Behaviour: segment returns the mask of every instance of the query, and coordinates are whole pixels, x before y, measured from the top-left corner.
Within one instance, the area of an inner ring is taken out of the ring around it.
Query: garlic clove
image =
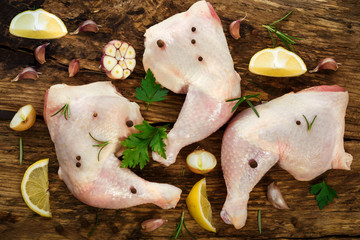
[[[37,72],[34,68],[30,67],[25,67],[27,68],[22,69],[18,75],[13,79],[12,78],[11,82],[16,82],[23,79],[31,79],[36,80],[39,76],[40,72]]]
[[[217,164],[217,161],[215,156],[211,153],[207,151],[203,150],[195,150],[187,156],[186,161],[187,165],[192,172],[199,174],[204,174],[209,172],[213,169],[214,169]]]
[[[267,191],[267,197],[270,203],[272,203],[273,206],[278,209],[289,209],[288,205],[286,204],[285,200],[282,195],[280,189],[275,182],[273,182],[268,186]]]
[[[116,51],[117,51],[115,46],[113,44],[109,44],[105,46],[104,49],[104,53],[109,56],[114,57],[115,57]]]
[[[104,56],[102,61],[103,65],[103,66],[107,71],[111,71],[115,66],[117,64],[117,60],[115,58],[108,56]]]
[[[125,57],[126,58],[135,58],[135,51],[133,47],[131,46],[129,46],[126,52]]]
[[[330,58],[326,58],[322,60],[321,60],[317,66],[312,70],[309,71],[309,73],[314,73],[319,71],[320,70],[326,69],[335,71],[337,70],[339,65],[341,65],[341,64],[336,62],[334,59]]]
[[[136,60],[134,59],[125,59],[125,61],[127,68],[131,70],[132,71],[133,71],[136,65]]]
[[[68,70],[69,74],[69,77],[71,77],[75,76],[78,72],[80,68],[80,60],[78,59],[73,59],[69,64]]]
[[[34,55],[36,59],[40,64],[44,64],[46,62],[45,57],[45,51],[46,47],[51,43],[45,43],[47,44],[43,44],[37,47],[34,52]]]
[[[111,70],[111,74],[114,78],[115,79],[121,79],[123,76],[123,69],[120,65],[116,64],[116,66]]]
[[[102,25],[98,25],[92,20],[87,20],[83,22],[82,22],[78,28],[73,32],[69,33],[70,35],[74,35],[79,33],[82,32],[94,32],[94,33],[98,32],[100,26]]]
[[[120,52],[121,56],[125,56],[126,50],[127,50],[129,45],[125,42],[121,45],[120,50]]]
[[[155,230],[163,225],[168,220],[160,219],[149,219],[141,223],[141,227],[144,232],[150,232]]]
[[[232,37],[237,40],[238,39],[240,38],[240,25],[242,21],[246,19],[247,14],[246,13],[245,17],[244,17],[241,19],[233,21],[229,26],[229,31]]]

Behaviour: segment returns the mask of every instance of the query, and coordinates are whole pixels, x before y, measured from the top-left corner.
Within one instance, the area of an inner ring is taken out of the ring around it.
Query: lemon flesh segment
[[[67,29],[65,25],[60,18],[42,9],[35,10],[30,10],[20,13],[13,18],[11,22],[9,30],[11,34],[20,37],[34,39],[53,39],[62,37],[67,34]]]
[[[292,77],[299,76],[305,73],[307,70],[306,66],[302,59],[296,54],[281,47],[277,47],[272,49],[273,48],[264,49],[256,53],[251,59],[249,65],[249,71],[256,74],[265,76],[276,77]]]
[[[216,230],[212,225],[212,212],[210,203],[207,198],[206,187],[206,180],[204,177],[203,179],[196,183],[191,190],[186,200],[186,203],[189,211],[191,215],[198,224],[203,228],[207,230],[212,232],[216,232]]]
[[[29,167],[26,171],[23,178],[21,185],[21,192],[24,200],[28,207],[35,212],[42,216],[47,217],[52,217],[50,209],[50,198],[48,176],[48,165],[49,159],[44,159],[36,162]]]

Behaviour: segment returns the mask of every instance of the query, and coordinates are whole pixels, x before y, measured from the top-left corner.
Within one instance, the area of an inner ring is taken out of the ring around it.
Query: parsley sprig
[[[242,97],[226,100],[226,102],[234,101],[238,100],[238,101],[234,107],[232,108],[232,112],[234,112],[240,104],[244,101],[246,101],[253,111],[254,111],[258,118],[260,118],[259,114],[253,105],[248,99],[252,98],[256,98],[261,101],[261,99],[259,97],[260,93],[256,94],[250,95],[247,95]]]
[[[184,213],[183,211],[180,219],[180,222],[176,224],[176,228],[174,232],[170,235],[169,240],[173,240],[178,239],[178,238],[181,232],[182,236],[184,236],[184,234],[182,230],[182,228],[183,226],[192,239],[198,239],[193,235],[192,235],[190,231],[187,228],[185,224],[184,217]]]
[[[144,120],[142,124],[136,125],[134,127],[141,132],[131,134],[128,138],[120,143],[127,149],[123,153],[123,159],[120,167],[125,167],[134,168],[138,165],[140,165],[140,169],[143,169],[145,165],[149,162],[149,155],[148,148],[150,147],[151,150],[161,155],[161,157],[166,158],[165,149],[166,144],[164,143],[163,139],[167,139],[166,127],[155,127],[151,126],[148,122]]]
[[[135,97],[140,100],[145,101],[147,104],[146,110],[148,110],[150,103],[153,102],[165,100],[165,98],[166,94],[167,96],[168,90],[163,88],[160,84],[155,84],[155,78],[153,74],[149,68],[146,73],[146,75],[145,79],[142,79],[141,84],[141,86],[136,88],[136,93]]]
[[[329,201],[332,202],[333,202],[333,197],[338,198],[338,197],[335,190],[331,187],[327,185],[327,183],[323,180],[322,182],[311,186],[310,193],[314,195],[317,195],[316,198],[320,211],[321,210],[327,205]]]
[[[290,12],[280,19],[268,25],[261,25],[264,27],[268,30],[269,33],[273,43],[273,47],[275,47],[275,42],[273,37],[272,34],[273,33],[282,41],[289,50],[294,51],[293,44],[295,44],[297,43],[293,40],[302,40],[302,39],[290,36],[290,35],[281,32],[273,25],[280,22],[289,16],[292,12],[291,10]]]
[[[99,143],[97,144],[91,145],[94,147],[101,147],[98,153],[98,162],[100,159],[100,154],[103,149],[111,142],[109,141],[102,141],[97,139],[92,136],[90,132],[89,133],[90,137],[97,142]]]
[[[52,117],[60,113],[61,112],[63,113],[61,113],[67,121],[68,118],[70,118],[69,103],[67,103],[55,113],[52,115],[50,116]]]
[[[304,117],[307,124],[307,129],[309,133],[311,129],[316,118],[317,118],[317,114],[313,119],[311,123],[309,123],[309,122],[305,115],[302,116]]]

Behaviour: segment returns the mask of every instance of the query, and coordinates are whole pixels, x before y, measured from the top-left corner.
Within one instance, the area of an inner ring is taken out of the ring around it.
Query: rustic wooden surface
[[[134,98],[134,91],[145,74],[141,63],[143,51],[143,35],[146,28],[190,7],[194,0],[171,1],[167,0],[146,0],[118,1],[96,0],[87,1],[75,0],[25,0],[21,1],[5,0],[0,9],[0,110],[6,110],[13,114],[19,107],[31,103],[38,113],[37,122],[30,130],[20,133],[9,130],[9,119],[0,119],[0,239],[85,239],[95,224],[95,214],[99,215],[99,224],[91,239],[168,239],[184,209],[187,227],[200,239],[273,239],[360,238],[360,125],[360,47],[360,10],[357,0],[340,0],[329,1],[315,0],[234,1],[210,0],[222,22],[236,69],[241,74],[243,94],[260,93],[264,100],[270,100],[289,92],[320,84],[337,84],[349,90],[350,99],[346,115],[345,148],[354,158],[351,171],[331,170],[311,182],[299,182],[277,166],[270,170],[256,186],[251,194],[248,209],[248,219],[245,227],[238,231],[223,222],[219,216],[227,192],[222,175],[220,162],[216,168],[206,176],[209,199],[212,204],[214,223],[218,233],[210,233],[200,228],[187,212],[185,199],[193,184],[203,177],[190,172],[185,166],[185,156],[198,146],[213,152],[220,161],[220,147],[224,127],[205,140],[187,147],[181,151],[176,163],[169,168],[165,168],[153,162],[142,171],[134,171],[147,180],[172,183],[184,191],[176,209],[165,211],[153,205],[144,205],[122,210],[106,210],[93,208],[83,204],[72,196],[57,174],[58,166],[53,144],[42,116],[44,92],[53,84],[63,83],[78,85],[98,81],[109,80],[99,68],[102,48],[109,40],[116,39],[129,41],[137,51],[137,68],[127,81],[113,81],[124,96],[140,104],[144,118],[153,123],[171,123],[175,122],[185,96],[170,93],[166,101],[153,104],[146,113],[144,104]],[[262,24],[271,23],[291,10],[295,11],[290,18],[279,25],[284,31],[302,39],[294,49],[303,59],[310,70],[324,57],[333,57],[342,64],[337,72],[308,73],[297,78],[273,78],[256,76],[247,70],[249,60],[254,53],[271,45],[271,41]],[[19,38],[10,35],[8,29],[11,19],[20,12],[36,6],[54,13],[64,21],[69,31],[74,31],[83,20],[92,19],[102,26],[98,33],[83,33],[51,41],[46,54],[47,62],[43,65],[36,64],[33,54],[35,47],[47,41],[32,40]],[[49,171],[52,219],[40,217],[27,208],[20,194],[20,184],[26,168],[35,161],[50,157]],[[309,192],[310,185],[319,181],[323,178],[337,191],[339,198],[320,211],[313,196]],[[277,210],[266,200],[266,187],[273,180],[277,181],[291,210]],[[25,80],[14,83],[9,82],[25,66],[35,66],[42,74],[37,81]],[[161,217],[169,220],[164,226],[151,233],[141,233],[140,224],[145,219]],[[228,33],[228,26],[232,20],[242,17],[246,14],[248,19],[241,24],[241,39],[233,40]],[[81,71],[73,78],[68,78],[67,65],[72,58],[81,58]],[[18,142],[21,135],[24,145],[24,163],[20,167],[18,157]],[[256,215],[259,208],[262,212],[262,236],[258,231]],[[186,169],[183,177],[182,170]]]

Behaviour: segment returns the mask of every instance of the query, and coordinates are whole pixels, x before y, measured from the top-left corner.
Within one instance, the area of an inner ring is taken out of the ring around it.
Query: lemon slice
[[[9,30],[11,34],[19,37],[35,39],[53,39],[62,37],[67,34],[67,29],[65,25],[60,18],[42,9],[35,10],[30,10],[22,12],[17,15],[12,19]]]
[[[212,212],[210,203],[207,198],[206,187],[206,180],[204,177],[203,179],[196,183],[191,190],[186,200],[186,203],[189,211],[191,215],[198,224],[203,228],[207,230],[212,232],[216,232],[216,230],[212,225]]]
[[[21,185],[21,192],[24,200],[28,207],[35,212],[42,216],[47,217],[52,217],[50,209],[50,204],[49,197],[50,195],[48,187],[49,183],[48,182],[48,165],[49,159],[43,159],[36,162],[29,167],[26,171],[23,178]]]
[[[299,76],[305,73],[307,70],[306,66],[302,59],[296,54],[281,47],[271,48],[264,49],[256,53],[251,59],[249,65],[249,71],[256,74],[261,75],[273,77],[290,77]]]

